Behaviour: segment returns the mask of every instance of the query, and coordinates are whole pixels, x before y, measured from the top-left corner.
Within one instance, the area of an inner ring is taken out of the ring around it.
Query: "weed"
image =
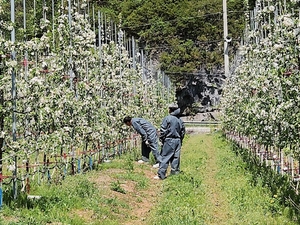
[[[134,169],[134,162],[133,164],[134,160],[133,157],[126,157],[125,166],[123,167],[127,170],[129,171],[127,172],[132,172]]]
[[[119,180],[115,182],[112,182],[111,185],[111,190],[116,191],[120,193],[126,194],[126,191],[122,188],[120,183]]]

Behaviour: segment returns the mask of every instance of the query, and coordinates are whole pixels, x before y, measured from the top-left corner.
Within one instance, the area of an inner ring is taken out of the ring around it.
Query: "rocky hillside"
[[[185,77],[185,84],[177,88],[176,95],[178,104],[182,111],[182,114],[187,116],[192,115],[199,113],[203,113],[212,112],[218,109],[218,106],[222,92],[222,87],[224,83],[225,79],[224,72],[219,70],[215,70],[211,72],[206,70],[202,70],[197,74],[193,74]]]

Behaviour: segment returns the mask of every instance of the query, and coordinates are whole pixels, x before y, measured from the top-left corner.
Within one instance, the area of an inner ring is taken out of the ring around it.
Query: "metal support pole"
[[[227,38],[228,40],[228,35],[227,18],[227,5],[226,0],[223,0],[223,15],[224,37],[224,62],[225,76],[227,77],[229,74],[229,65],[228,48],[228,43]]]
[[[52,31],[53,45],[53,49],[55,49],[55,25],[54,27],[55,15],[54,4],[54,0],[52,0]]]
[[[99,79],[101,79],[102,67],[102,30],[101,32],[103,22],[102,19],[102,13],[101,15],[99,10],[98,12],[98,39],[99,55],[99,71],[100,69],[99,75]],[[101,88],[101,92],[102,94],[102,90]],[[101,97],[102,99],[102,95],[101,93]]]
[[[74,75],[73,68],[72,55],[70,55],[69,62],[69,75],[70,85],[70,89],[73,89],[73,81]],[[71,0],[68,0],[68,17],[69,21],[70,37],[69,35],[70,41],[70,48],[72,45],[71,35],[72,19],[71,11],[72,9]]]
[[[132,35],[132,53],[133,65],[133,69],[136,69],[136,53],[135,50],[136,52],[135,47],[135,43],[136,45],[134,37]]]
[[[12,83],[12,108],[12,133],[13,141],[16,141],[16,113],[15,115],[16,107],[16,93],[15,80],[16,82],[15,75],[15,70],[13,70],[11,75]],[[17,156],[15,156],[14,159],[15,166],[13,174],[14,177],[13,182],[13,198],[16,199],[17,197]],[[15,4],[14,0],[11,0],[11,21],[14,25],[15,21]],[[15,41],[15,29],[14,26],[11,32],[11,40],[14,45]],[[14,50],[11,54],[12,61],[13,60],[17,59],[16,58]]]

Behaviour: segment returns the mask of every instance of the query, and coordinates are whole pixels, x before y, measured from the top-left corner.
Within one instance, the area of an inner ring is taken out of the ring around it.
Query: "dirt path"
[[[153,168],[150,164],[144,165],[139,164],[136,162],[134,162],[134,174],[139,174],[147,179],[147,184],[146,188],[138,188],[137,182],[133,180],[128,179],[116,178],[119,176],[126,173],[126,171],[119,169],[109,169],[102,171],[100,175],[96,180],[92,180],[97,183],[100,192],[105,195],[107,199],[114,199],[120,204],[114,205],[115,209],[111,209],[111,213],[118,217],[120,225],[146,225],[146,219],[151,211],[155,206],[158,200],[158,196],[160,192],[162,183],[158,180],[154,180],[153,178],[156,174],[157,169]],[[111,184],[120,180],[120,186],[126,193],[122,193],[118,192],[111,189]],[[86,211],[81,214],[87,214]]]
[[[157,169],[151,168],[151,164],[149,167],[144,170],[145,175],[149,180],[149,187],[145,190],[141,191],[141,200],[139,201],[134,201],[134,199],[132,199],[132,203],[130,212],[132,220],[127,221],[121,224],[126,225],[146,225],[146,219],[149,214],[154,207],[158,200],[158,195],[161,188],[161,182],[153,179],[156,173]],[[136,190],[132,189],[133,193]]]
[[[209,209],[212,216],[209,224],[215,225],[226,224],[229,214],[228,207],[228,203],[226,198],[223,194],[221,189],[220,180],[219,182],[216,176],[218,171],[218,164],[216,154],[216,150],[213,145],[211,136],[207,136],[205,140],[205,146],[203,150],[207,155],[207,159],[204,174],[203,181],[207,191],[207,197],[208,195],[207,201],[211,203]]]

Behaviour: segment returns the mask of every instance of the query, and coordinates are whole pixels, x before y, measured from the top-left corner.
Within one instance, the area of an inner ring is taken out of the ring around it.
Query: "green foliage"
[[[141,39],[141,47],[146,48],[148,54],[160,61],[162,69],[170,73],[169,75],[180,73],[189,73],[197,71],[203,66],[208,67],[218,66],[223,64],[223,27],[222,4],[220,1],[188,1],[184,0],[178,1],[161,1],[163,0],[137,1],[128,0],[122,2],[118,12],[122,15],[122,27],[129,34]],[[228,25],[229,35],[234,41],[231,45],[230,52],[234,53],[238,44],[239,39],[244,29],[244,12],[246,7],[244,1],[240,0],[238,1],[229,1],[228,6]]]
[[[5,220],[0,220],[2,225],[15,224],[34,224],[34,225],[50,223],[75,224],[81,225],[86,224],[118,224],[115,219],[114,215],[111,215],[110,211],[111,205],[119,205],[123,207],[127,207],[124,203],[120,202],[115,199],[106,199],[102,192],[100,193],[95,183],[91,182],[90,179],[100,175],[90,171],[84,176],[81,175],[69,177],[64,181],[62,185],[46,185],[44,184],[40,186],[34,185],[35,188],[31,191],[34,195],[41,196],[41,198],[32,199],[28,199],[25,193],[18,195],[18,199],[15,200],[11,199],[9,204],[5,195],[4,201],[5,200],[2,210],[2,217],[8,218]],[[80,216],[81,210],[83,214],[90,212],[93,219],[84,216]],[[115,185],[117,188],[120,183],[116,182]],[[102,207],[98,207],[100,203]],[[8,198],[11,194],[7,196]]]
[[[125,167],[123,168],[127,169],[129,173],[133,171],[134,169],[134,159],[131,158],[133,157],[127,157]]]
[[[121,184],[119,180],[115,182],[112,182],[111,185],[111,190],[116,191],[121,193],[126,194],[126,192],[121,186]]]

